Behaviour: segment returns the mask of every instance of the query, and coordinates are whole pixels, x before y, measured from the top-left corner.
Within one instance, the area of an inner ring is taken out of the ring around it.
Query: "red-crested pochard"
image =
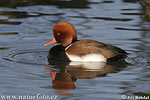
[[[89,62],[106,62],[108,60],[113,60],[117,61],[119,60],[123,60],[130,54],[119,48],[115,46],[108,44],[104,44],[104,43],[93,40],[77,40],[77,35],[76,31],[74,27],[71,23],[65,21],[61,21],[54,26],[53,31],[53,36],[52,40],[51,40],[43,46],[51,45],[49,44],[59,43],[60,45],[60,46],[64,47],[64,52],[66,53],[62,54],[69,59],[69,61]],[[60,58],[58,53],[53,55],[58,56],[54,58]],[[55,52],[57,53],[60,51],[58,50]],[[53,51],[55,51],[54,49]]]

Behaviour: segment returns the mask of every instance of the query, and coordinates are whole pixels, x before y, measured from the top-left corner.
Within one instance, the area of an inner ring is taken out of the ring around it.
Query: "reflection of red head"
[[[53,81],[52,84],[52,88],[57,90],[62,91],[74,90],[75,88],[75,86],[73,82],[69,82],[57,81]]]
[[[51,72],[52,80],[53,78],[52,84],[52,88],[57,90],[62,91],[74,90],[75,88],[74,82],[71,78],[70,74],[64,72],[62,73],[57,73],[56,75],[56,72]]]

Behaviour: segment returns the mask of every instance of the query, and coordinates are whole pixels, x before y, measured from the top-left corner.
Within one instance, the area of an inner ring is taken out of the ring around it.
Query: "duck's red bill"
[[[53,36],[52,40],[51,40],[47,43],[43,45],[45,46],[50,45],[56,43],[57,43],[57,42]]]

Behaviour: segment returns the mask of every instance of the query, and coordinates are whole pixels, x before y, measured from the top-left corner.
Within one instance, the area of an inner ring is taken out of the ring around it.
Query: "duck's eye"
[[[60,36],[62,34],[58,33],[57,32],[57,36]]]

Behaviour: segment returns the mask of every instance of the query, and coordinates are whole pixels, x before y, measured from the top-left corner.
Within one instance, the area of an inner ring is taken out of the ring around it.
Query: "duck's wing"
[[[127,55],[128,53],[121,49],[115,46],[108,44],[104,44],[104,43],[93,40],[81,40],[76,42],[72,44],[71,45],[71,46],[66,49],[66,52],[69,54],[81,56],[83,56],[87,54],[101,54],[108,59],[112,58],[113,59],[115,60],[114,57],[117,57],[117,60],[120,59],[127,57]]]

